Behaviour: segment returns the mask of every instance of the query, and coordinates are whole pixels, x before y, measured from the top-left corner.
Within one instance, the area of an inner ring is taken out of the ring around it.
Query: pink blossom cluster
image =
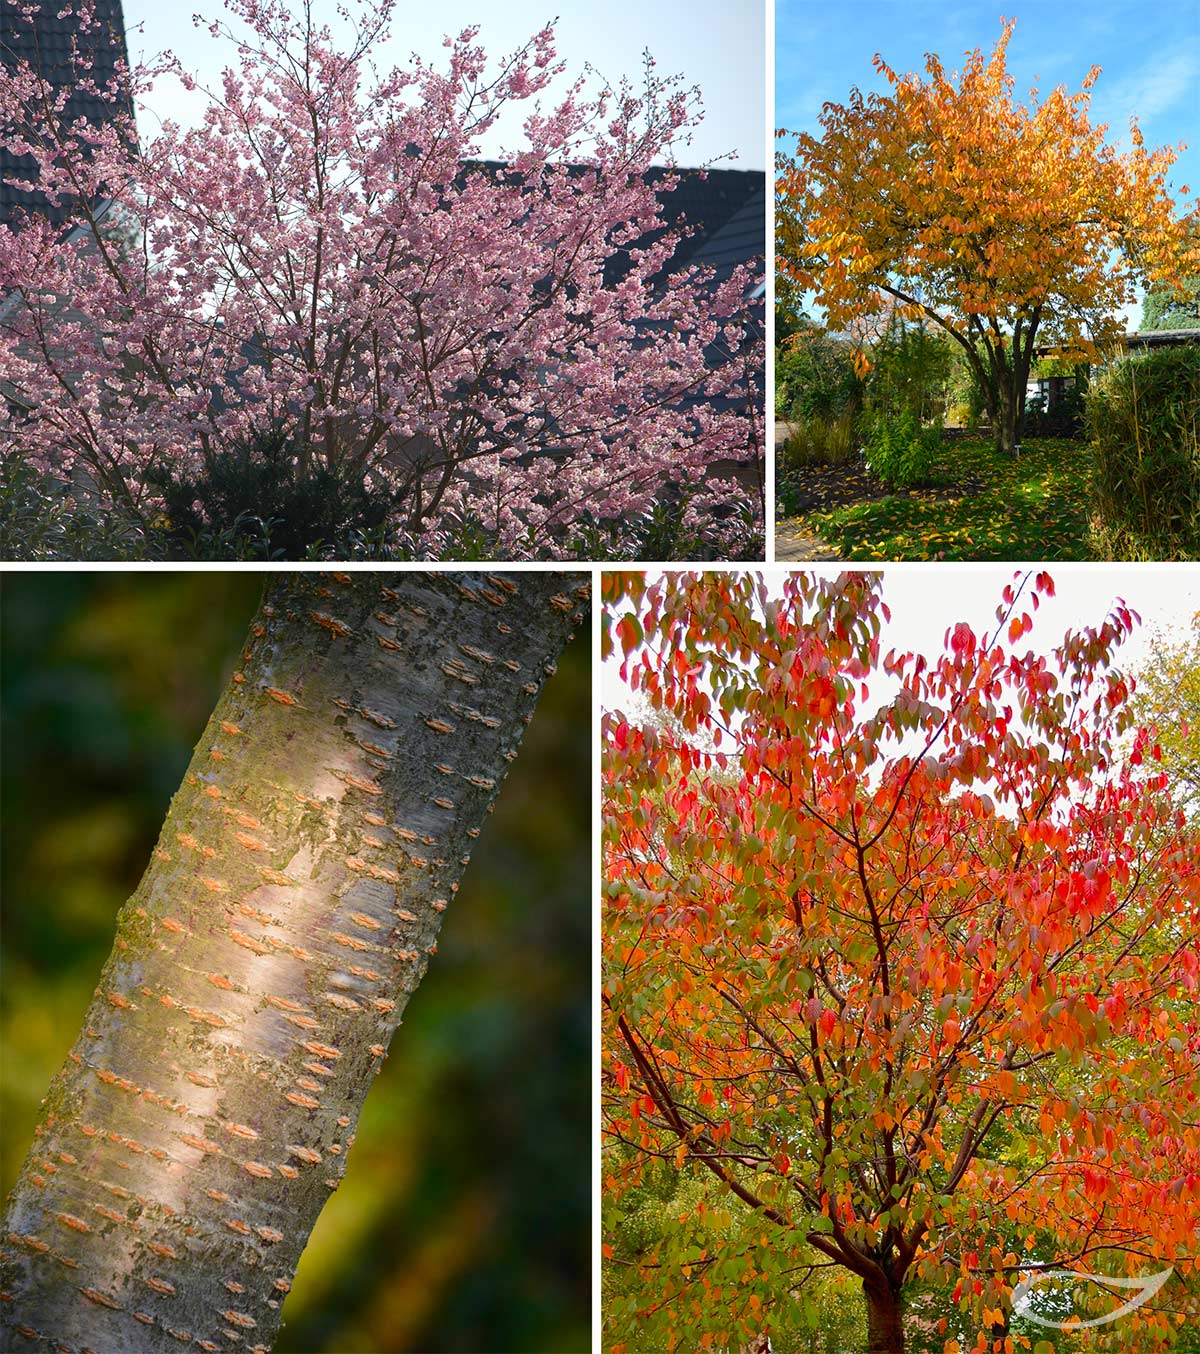
[[[647,68],[645,90],[626,84],[589,94],[582,77],[546,107],[540,97],[561,71],[552,24],[498,64],[488,59],[473,27],[448,40],[442,68],[420,60],[379,74],[370,58],[389,30],[392,0],[364,0],[348,51],[305,9],[297,20],[280,0],[228,0],[229,11],[255,34],[248,42],[222,22],[211,27],[236,45],[238,58],[192,131],[168,123],[139,150],[127,115],[63,128],[54,116],[64,103],[29,67],[7,65],[0,76],[0,144],[37,159],[40,192],[69,208],[77,229],[62,232],[35,215],[0,230],[0,377],[8,409],[0,414],[0,441],[39,468],[86,479],[143,521],[160,510],[154,479],[164,467],[198,474],[226,449],[270,426],[287,425],[304,467],[324,465],[392,490],[401,506],[394,535],[405,547],[436,557],[466,521],[480,525],[507,557],[557,557],[583,521],[635,522],[671,484],[688,498],[688,521],[718,552],[737,548],[737,534],[762,528],[762,483],[761,332],[746,310],[753,277],[743,268],[719,284],[699,268],[663,272],[680,239],[667,229],[646,171],[671,157],[700,116],[698,93]],[[119,74],[103,95],[119,110],[168,73],[195,84],[173,57]],[[522,146],[500,166],[479,160],[479,138],[518,105],[524,114]],[[710,473],[715,464],[740,467],[742,483]],[[21,23],[20,4],[0,0]]]

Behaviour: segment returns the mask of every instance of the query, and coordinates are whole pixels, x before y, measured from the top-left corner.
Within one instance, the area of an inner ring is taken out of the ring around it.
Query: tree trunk
[[[1005,448],[1005,429],[1009,426],[1008,413],[1011,402],[1011,390],[1006,381],[1006,370],[1002,355],[993,345],[983,342],[987,362],[978,357],[972,364],[987,412],[992,438],[997,451],[1003,452]],[[1009,432],[1009,446],[1013,443]]]
[[[85,1351],[269,1350],[301,1251],[328,1195],[339,1184],[365,1094],[431,954],[445,912],[555,657],[587,608],[584,574],[404,573],[288,574],[270,581],[241,658],[194,755],[142,882],[120,913],[116,942],[75,1046],[52,1084],[28,1159],[9,1200],[0,1255],[0,1322],[4,1348]]]
[[[998,385],[998,407],[994,415],[994,434],[996,450],[1002,454],[1015,455],[1019,436],[1017,424],[1024,407],[1016,398],[1011,383],[1003,378]]]
[[[988,410],[994,421],[994,438],[997,451],[1002,454],[1016,455],[1023,435],[1028,376],[1032,354],[1033,330],[1031,330],[1024,345],[1013,353],[1011,362],[1005,359],[1003,353],[999,354],[996,407]]]
[[[904,1354],[905,1347],[900,1292],[889,1283],[873,1284],[864,1281],[863,1290],[867,1305],[868,1323],[868,1335],[867,1354]]]

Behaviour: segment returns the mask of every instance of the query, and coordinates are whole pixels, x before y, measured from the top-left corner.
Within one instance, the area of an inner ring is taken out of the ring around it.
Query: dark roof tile
[[[766,199],[765,180],[759,175],[760,186],[749,195],[741,207],[727,221],[701,241],[691,254],[689,262],[713,267],[718,282],[726,280],[737,265],[759,260],[760,272],[765,253],[766,219]]]
[[[77,19],[72,13],[59,17],[66,0],[43,0],[39,11],[30,22],[18,22],[9,3],[0,4],[0,59],[10,68],[23,59],[41,71],[57,90],[70,85],[74,78],[72,55],[77,48],[94,62],[90,76],[101,88],[113,77],[117,60],[127,59],[121,0],[94,0],[99,27],[81,35]],[[67,214],[62,207],[52,207],[37,190],[21,190],[0,181],[0,225],[11,221],[23,210],[39,212],[56,225],[62,224]],[[67,123],[82,117],[96,124],[112,116],[113,105],[93,93],[74,88],[64,109]],[[17,157],[0,148],[0,180],[12,177],[34,180],[35,166],[32,156]],[[133,113],[128,102],[122,110]]]

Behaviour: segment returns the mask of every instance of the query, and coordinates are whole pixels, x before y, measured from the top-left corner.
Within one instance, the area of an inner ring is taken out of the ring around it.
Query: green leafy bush
[[[776,412],[781,417],[794,421],[818,418],[835,419],[847,410],[855,412],[862,407],[863,381],[855,371],[852,345],[847,341],[832,338],[816,326],[804,325],[777,351],[776,374]]]
[[[372,537],[384,532],[397,507],[394,495],[385,489],[367,485],[361,477],[318,464],[308,464],[288,427],[276,424],[217,456],[195,478],[163,472],[155,484],[162,496],[171,539],[187,553],[192,542],[207,533],[228,532],[277,558],[304,559],[325,546],[344,543],[353,535]]]
[[[651,507],[633,520],[584,520],[573,525],[566,537],[570,557],[607,563],[661,560],[701,562],[761,558],[765,549],[762,526],[750,507],[719,507],[713,519],[720,522],[720,536],[713,536],[698,529],[692,510],[693,496],[686,488],[673,487],[664,491]],[[477,558],[494,557],[494,551]]]
[[[1087,421],[1094,452],[1091,493],[1093,549],[1100,558],[1175,560],[1200,558],[1200,346],[1188,345],[1122,358],[1095,379],[1087,397]]]
[[[320,560],[391,560],[409,557],[396,545],[387,524],[345,526],[336,536],[305,542],[278,512],[278,499],[224,518],[208,493],[199,502],[187,499],[188,489],[176,480],[169,508],[146,521],[133,510],[108,505],[102,499],[75,492],[77,488],[57,475],[37,471],[15,453],[0,459],[0,559],[24,561],[276,561],[289,558]],[[479,556],[453,554],[453,543],[448,549],[452,558],[491,558],[495,551]]]
[[[938,460],[941,441],[941,427],[922,428],[915,411],[904,409],[889,417],[875,416],[866,426],[866,460],[872,472],[891,488],[906,488],[929,483]]]
[[[0,558],[18,561],[143,559],[147,557],[144,536],[136,522],[118,512],[77,502],[63,478],[37,471],[14,452],[0,459]]]

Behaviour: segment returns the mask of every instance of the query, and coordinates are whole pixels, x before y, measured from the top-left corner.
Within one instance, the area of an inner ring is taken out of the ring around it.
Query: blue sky
[[[412,50],[433,61],[442,54],[441,38],[474,23],[481,26],[481,39],[487,51],[505,55],[558,14],[558,52],[569,64],[560,91],[590,63],[609,80],[640,76],[642,52],[649,48],[663,74],[681,73],[703,92],[706,116],[688,152],[679,154],[680,164],[709,163],[734,150],[738,154],[721,165],[762,170],[766,164],[765,13],[757,0],[689,0],[685,6],[636,0],[609,0],[601,6],[586,0],[442,0],[436,4],[398,4],[387,62],[403,65]],[[156,0],[125,0],[124,9],[132,58],[171,49],[205,81],[214,81],[229,60],[229,46],[216,43],[190,22],[194,8],[210,19],[225,15],[221,0],[175,5]],[[165,84],[156,90],[139,118],[143,133],[152,132],[156,116],[189,124],[203,106],[200,100]],[[519,139],[519,129],[509,128],[485,143],[484,154],[496,154]],[[313,0],[317,20],[334,23],[336,0]],[[140,35],[131,32],[138,23],[144,25]]]
[[[1092,122],[1108,122],[1110,141],[1128,140],[1129,115],[1136,113],[1148,147],[1188,141],[1168,180],[1174,194],[1187,183],[1190,203],[1200,194],[1200,0],[992,0],[862,0],[831,6],[824,0],[776,0],[776,127],[820,134],[817,116],[824,101],[844,103],[853,85],[865,92],[888,89],[870,63],[876,51],[898,72],[923,72],[925,52],[937,52],[948,72],[961,69],[963,54],[978,47],[989,53],[1001,32],[1001,15],[1017,18],[1016,29],[1008,50],[1008,67],[1016,81],[1014,94],[1024,101],[1034,83],[1044,94],[1060,83],[1074,94],[1093,63],[1103,69],[1092,95]]]

